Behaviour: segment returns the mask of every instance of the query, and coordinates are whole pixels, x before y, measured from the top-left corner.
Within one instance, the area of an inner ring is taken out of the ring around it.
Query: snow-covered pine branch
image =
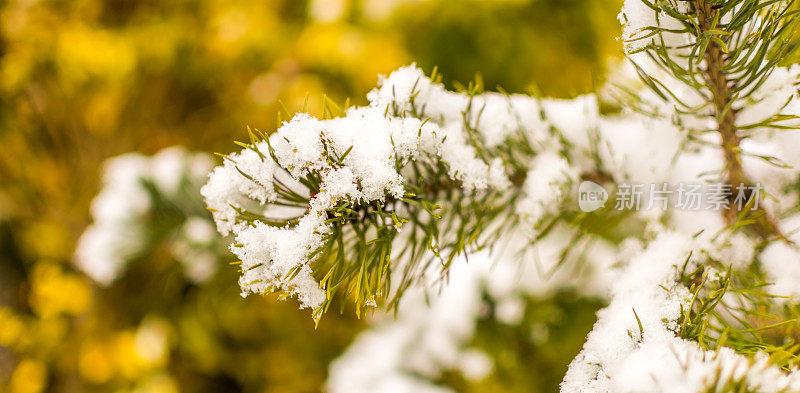
[[[317,319],[337,292],[354,297],[358,313],[365,306],[383,302],[395,306],[401,294],[434,262],[444,273],[455,257],[466,251],[494,243],[505,230],[520,223],[517,213],[530,223],[556,211],[558,200],[571,197],[567,192],[552,194],[550,184],[566,189],[580,174],[568,162],[564,134],[579,134],[577,150],[592,148],[583,131],[597,111],[594,97],[569,101],[541,100],[499,93],[449,92],[413,66],[397,70],[368,95],[370,106],[347,109],[342,117],[317,119],[304,113],[296,116],[269,136],[252,134],[252,141],[242,152],[226,156],[224,165],[215,169],[202,192],[222,233],[237,236],[232,251],[241,259],[243,276],[240,281],[244,294],[278,291],[297,296],[303,307],[312,307]],[[587,155],[574,155],[588,169],[594,161]]]

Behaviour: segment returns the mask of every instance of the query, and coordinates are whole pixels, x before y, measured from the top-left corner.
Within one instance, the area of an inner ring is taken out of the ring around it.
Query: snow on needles
[[[766,392],[797,391],[800,387],[800,372],[784,373],[770,363],[766,355],[757,355],[754,360],[738,354],[728,347],[716,351],[704,351],[695,343],[678,337],[677,325],[682,312],[690,306],[692,295],[686,287],[676,281],[684,260],[689,270],[693,270],[705,253],[717,253],[719,245],[686,232],[662,230],[659,235],[632,258],[611,287],[610,304],[598,313],[598,319],[582,350],[572,362],[560,388],[563,393],[584,392],[695,392],[720,391],[731,383],[741,383],[752,391]]]
[[[265,142],[229,156],[223,165],[215,169],[201,192],[212,211],[219,230],[222,234],[235,233],[237,246],[231,249],[241,259],[243,274],[240,281],[244,295],[278,289],[297,295],[302,307],[318,308],[325,299],[325,292],[312,277],[309,255],[321,245],[330,228],[326,221],[326,212],[344,201],[356,204],[384,201],[387,197],[402,198],[405,194],[404,179],[397,167],[411,160],[429,160],[446,164],[449,176],[468,192],[508,188],[509,181],[500,159],[487,162],[477,157],[476,149],[469,143],[460,112],[468,107],[466,96],[445,91],[442,86],[431,82],[417,67],[410,66],[397,70],[369,94],[370,106],[350,108],[344,117],[321,120],[307,114],[299,114],[282,125],[270,138],[271,154]],[[273,188],[276,177],[280,175],[278,167],[285,169],[295,182],[312,172],[320,175],[322,185],[319,193],[310,198],[309,206],[296,225],[279,228],[258,222],[253,225],[237,218],[240,210],[247,208],[264,211],[277,197]],[[387,107],[401,108],[401,112],[414,111],[413,104],[428,108],[441,122],[425,122],[415,117],[387,116]],[[508,102],[495,97],[490,100],[508,113]],[[332,162],[330,153],[343,158],[342,162]],[[503,111],[488,104],[489,111]],[[512,130],[511,125],[502,127],[505,133]],[[491,137],[498,138],[496,126]]]
[[[591,149],[586,130],[596,126],[599,117],[596,99],[592,96],[583,96],[573,100],[536,99],[519,95],[488,93],[473,95],[451,92],[429,78],[412,64],[380,79],[379,86],[368,94],[369,106],[350,108],[342,118],[318,119],[308,114],[297,114],[269,137],[269,144],[262,142],[227,156],[223,165],[216,168],[201,191],[222,234],[233,233],[236,237],[232,250],[242,261],[242,295],[279,290],[298,296],[302,307],[318,308],[326,298],[325,290],[316,283],[310,268],[310,256],[322,245],[331,228],[326,222],[328,211],[343,202],[363,205],[388,198],[402,198],[405,194],[403,166],[413,160],[444,164],[449,178],[457,182],[465,192],[503,192],[511,190],[507,169],[500,158],[482,159],[471,139],[476,131],[486,150],[499,146],[516,132],[524,132],[541,156],[534,161],[522,192],[529,197],[517,209],[531,224],[554,212],[566,196],[565,187],[576,182],[579,171],[567,165],[567,158],[556,152],[565,150],[560,138],[552,129],[556,129],[581,150],[574,157],[578,167],[590,167],[594,162],[583,153]],[[259,213],[274,212],[277,195],[274,189],[277,180],[301,194],[300,180],[312,173],[320,176],[321,190],[310,198],[308,209],[299,212],[300,218],[296,224],[282,227],[240,219],[243,210]]]
[[[681,27],[677,20],[662,10],[656,10],[642,0],[625,0],[621,11],[618,17],[623,26],[622,39],[624,43],[624,48],[627,53],[632,53],[642,49],[652,42],[656,40],[660,43],[674,44],[685,43],[687,37],[683,34],[662,32],[655,35],[652,29],[656,27],[667,29],[675,29]],[[678,1],[670,3],[664,3],[663,7],[667,7],[672,3],[675,11],[685,14],[689,9],[689,2]]]

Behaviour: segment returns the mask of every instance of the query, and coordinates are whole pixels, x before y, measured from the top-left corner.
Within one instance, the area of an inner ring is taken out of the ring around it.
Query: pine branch
[[[452,93],[411,67],[394,77],[409,86],[394,82],[374,93],[380,95],[371,106],[342,111],[326,104],[322,120],[300,113],[271,135],[250,132],[250,143],[239,143],[243,152],[224,157],[226,164],[215,171],[203,192],[221,231],[238,235],[233,251],[241,260],[243,293],[280,293],[299,296],[302,306],[314,308],[313,315],[318,321],[336,295],[351,299],[359,316],[370,306],[396,308],[405,290],[436,269],[443,278],[454,260],[466,253],[494,245],[503,234],[521,222],[516,211],[535,149],[527,133],[511,113],[511,97],[495,93],[481,95],[477,85],[470,85],[465,93]],[[501,141],[485,129],[497,129],[497,119],[507,124]],[[426,94],[453,101],[453,108],[430,98],[421,99]],[[292,214],[281,216],[274,207],[293,208]],[[489,121],[483,111],[496,113]],[[436,104],[440,113],[425,108]]]

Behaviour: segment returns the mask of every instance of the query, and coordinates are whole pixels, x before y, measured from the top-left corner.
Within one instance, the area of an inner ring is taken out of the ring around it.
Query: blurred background
[[[365,103],[365,94],[377,83],[377,76],[414,61],[429,73],[436,65],[451,89],[479,77],[486,88],[567,98],[591,91],[602,82],[608,64],[619,58],[618,0],[194,0],[6,0],[0,3],[0,392],[315,392],[321,389],[329,364],[368,323],[349,314],[328,313],[316,331],[308,310],[296,310],[296,304],[265,297],[240,298],[236,272],[220,238],[212,251],[215,271],[200,281],[182,271],[175,235],[192,216],[208,220],[194,194],[165,198],[153,190],[150,208],[135,216],[147,236],[113,283],[101,285],[75,267],[76,243],[92,220],[91,200],[101,190],[104,160],[129,151],[149,155],[178,144],[191,151],[225,153],[239,149],[231,141],[246,139],[245,125],[269,131],[275,129],[281,102],[292,112],[302,110],[307,96],[310,113],[320,112],[323,92],[338,102]],[[556,300],[536,299],[535,324],[551,326],[557,334],[547,341],[483,320],[475,343],[497,358],[494,375],[477,384],[447,374],[440,382],[460,391],[553,391],[592,325],[596,302],[561,296]]]

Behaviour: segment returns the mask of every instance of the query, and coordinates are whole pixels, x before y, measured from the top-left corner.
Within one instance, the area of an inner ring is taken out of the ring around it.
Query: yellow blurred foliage
[[[62,224],[52,220],[36,220],[28,223],[21,231],[21,241],[26,245],[25,250],[29,258],[57,259],[69,254],[73,248],[72,235]],[[56,168],[51,168],[51,173],[60,171]],[[47,173],[42,175],[47,178]]]
[[[162,373],[153,376],[142,383],[141,386],[138,386],[131,390],[131,393],[177,393],[180,391],[178,385],[174,379],[168,375]]]
[[[140,327],[138,331],[122,331],[103,338],[87,338],[80,346],[78,357],[78,367],[81,375],[86,381],[96,385],[102,385],[115,378],[132,381],[141,379],[163,366],[167,358],[167,350],[165,338],[160,330],[165,328],[163,321],[158,322],[151,322],[150,326],[144,325]],[[151,326],[155,323],[159,326]]]
[[[86,105],[86,109],[83,120],[88,131],[99,136],[108,136],[113,135],[118,127],[120,112],[124,98],[123,92],[115,89],[105,89],[89,99]]]
[[[50,318],[61,313],[66,313],[76,315],[85,311],[91,302],[91,291],[86,278],[74,273],[65,273],[62,268],[54,263],[44,261],[36,263],[31,274],[31,286],[30,303],[32,308],[43,318]]]
[[[21,337],[26,331],[26,326],[22,319],[20,318],[9,308],[0,308],[0,321],[4,321],[0,326],[0,346],[13,347],[18,343]]]
[[[62,25],[56,46],[56,52],[55,59],[63,81],[69,81],[70,85],[63,86],[68,89],[73,89],[93,78],[97,78],[104,82],[119,83],[133,71],[138,60],[135,49],[126,38],[109,31],[89,27],[81,24],[68,24]]]
[[[110,380],[115,372],[113,361],[113,354],[109,353],[109,348],[114,348],[106,343],[91,339],[87,339],[81,346],[79,352],[78,369],[82,378],[90,383],[97,384],[101,384]]]
[[[317,64],[340,74],[357,83],[360,90],[368,90],[376,84],[378,75],[387,74],[394,70],[398,65],[409,63],[410,59],[398,38],[391,35],[374,35],[354,26],[343,24],[312,24],[305,29],[297,41],[296,50],[298,60],[307,64]]]
[[[43,391],[47,381],[47,369],[44,363],[30,358],[20,361],[13,373],[10,381],[9,388],[9,393],[38,393]]]

